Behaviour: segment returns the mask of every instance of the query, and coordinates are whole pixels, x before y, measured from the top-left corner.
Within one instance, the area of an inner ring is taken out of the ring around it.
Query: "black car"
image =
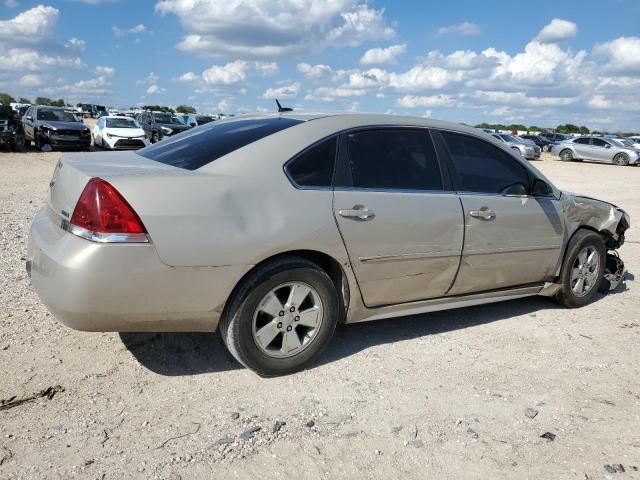
[[[13,151],[20,151],[24,145],[24,136],[21,122],[18,119],[15,111],[11,107],[0,105],[0,145],[8,145]]]
[[[49,145],[53,148],[89,149],[91,144],[91,133],[88,127],[73,113],[62,107],[40,106],[36,105],[29,108],[25,113],[22,119],[25,141],[34,143],[36,148],[41,149],[44,145]]]
[[[533,142],[538,146],[539,146],[541,150],[547,152],[551,150],[551,146],[558,143],[550,140],[539,135],[526,135],[520,135],[519,137],[523,139],[529,140]]]
[[[190,129],[191,127],[183,123],[175,116],[169,113],[161,112],[142,112],[137,119],[152,144],[167,136],[171,136],[184,131]]]
[[[556,133],[546,132],[544,132],[537,135],[544,140],[549,142],[552,143],[559,143],[569,139],[569,137],[565,135]]]

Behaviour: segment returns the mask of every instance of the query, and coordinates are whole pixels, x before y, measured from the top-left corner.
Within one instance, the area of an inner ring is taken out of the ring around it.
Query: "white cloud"
[[[223,113],[228,112],[231,107],[232,103],[231,99],[226,98],[219,101],[216,107],[219,113]]]
[[[115,75],[116,71],[114,67],[100,66],[95,67],[95,72],[98,76],[111,77]]]
[[[136,81],[136,85],[140,86],[145,85],[151,85],[155,84],[159,81],[160,77],[153,72],[150,72],[144,79],[138,80]]]
[[[135,26],[128,29],[123,29],[117,26],[113,26],[112,29],[113,32],[116,37],[122,37],[131,34],[140,34],[146,32],[146,28],[144,24],[139,24]]]
[[[352,97],[358,97],[366,95],[367,91],[364,89],[358,89],[339,87],[320,87],[305,96],[305,100],[310,101],[316,101],[324,103],[332,103],[339,99],[344,99]]]
[[[40,53],[36,50],[15,48],[8,51],[4,54],[0,52],[0,72],[37,72],[69,68],[70,69],[79,69],[84,67],[84,65],[79,57],[73,57],[51,56],[44,53]]]
[[[609,62],[608,69],[618,72],[640,73],[640,37],[620,37],[612,41],[601,44],[595,46],[594,51],[597,55],[605,56]]]
[[[442,27],[437,30],[437,35],[449,35],[476,36],[481,35],[481,31],[478,25],[474,23],[465,21],[465,22],[459,24]]]
[[[406,44],[399,44],[397,45],[393,45],[386,48],[374,48],[367,51],[365,53],[360,60],[360,64],[364,65],[379,64],[396,64],[396,57],[406,52],[407,46]]]
[[[202,72],[202,78],[205,84],[220,86],[231,86],[241,84],[245,82],[250,65],[247,61],[238,60],[228,63],[222,66],[218,65],[214,65]]]
[[[364,0],[334,0],[323,2],[312,0],[227,0],[223,2],[215,0],[159,0],[154,8],[162,14],[176,14],[187,34],[178,45],[178,49],[203,55],[232,55],[242,58],[268,57],[272,58],[312,51],[318,51],[330,46],[355,46],[371,40],[377,41],[392,38],[395,32],[385,22],[384,11],[371,8]]]
[[[59,9],[47,6],[39,5],[21,13],[15,17],[9,20],[0,20],[0,45],[30,45],[41,44],[48,41],[52,41],[55,34],[55,30],[59,14]]]
[[[275,88],[268,88],[262,96],[262,98],[271,99],[289,99],[297,97],[300,89],[300,82],[294,82],[296,83]]]
[[[268,76],[276,74],[278,71],[278,64],[275,62],[264,62],[258,61],[253,64],[255,69],[261,76]]]
[[[7,8],[14,8],[18,6],[19,4],[17,0],[4,0],[4,3]]]
[[[70,50],[74,50],[80,52],[84,52],[86,48],[86,44],[85,40],[77,39],[79,38],[72,37],[63,45]]]
[[[539,42],[544,43],[555,43],[575,37],[577,33],[577,25],[573,22],[561,19],[555,18],[538,33],[535,39]]]
[[[24,87],[36,87],[42,85],[43,82],[40,76],[36,74],[29,74],[24,76],[20,78],[19,84]]]
[[[153,84],[148,87],[146,91],[147,94],[152,95],[158,94],[162,94],[166,93],[166,89],[165,89],[161,87],[156,84]]]
[[[405,95],[397,100],[397,105],[405,108],[428,107],[438,107],[451,106],[453,103],[453,99],[451,95],[416,96]]]
[[[327,65],[319,64],[315,65],[311,65],[307,63],[298,63],[297,66],[297,71],[304,75],[305,77],[316,80],[331,77],[334,73],[331,67]]]

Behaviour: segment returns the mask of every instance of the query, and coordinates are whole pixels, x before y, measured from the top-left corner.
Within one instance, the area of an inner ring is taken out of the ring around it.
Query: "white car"
[[[150,143],[144,131],[138,122],[133,118],[118,116],[103,116],[97,122],[93,130],[94,144],[97,148],[99,146],[104,149],[115,150],[133,149],[134,150],[148,146]]]

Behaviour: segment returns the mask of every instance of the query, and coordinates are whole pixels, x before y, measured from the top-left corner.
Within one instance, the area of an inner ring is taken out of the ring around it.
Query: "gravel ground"
[[[262,379],[239,366],[223,349],[217,334],[94,334],[71,331],[55,321],[31,290],[23,267],[29,223],[44,197],[58,153],[0,153],[0,361],[2,372],[0,399],[29,397],[57,384],[65,390],[10,409],[0,409],[0,478],[150,478],[173,479],[208,478],[511,478],[640,478],[640,318],[640,298],[632,276],[640,270],[640,168],[553,161],[549,156],[537,164],[559,187],[612,201],[630,211],[633,224],[621,253],[630,273],[626,286],[580,310],[563,310],[545,299],[535,298],[340,328],[325,354],[313,369],[284,378]],[[556,435],[553,441],[540,436],[548,432]]]

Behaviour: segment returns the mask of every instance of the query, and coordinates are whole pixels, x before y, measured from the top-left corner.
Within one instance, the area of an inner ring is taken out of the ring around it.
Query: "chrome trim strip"
[[[393,260],[399,261],[406,260],[424,259],[431,258],[456,257],[460,257],[460,254],[456,252],[435,252],[431,253],[416,253],[396,254],[382,255],[366,257],[359,257],[359,261],[363,263],[375,263]]]
[[[68,223],[62,227],[70,233],[77,236],[96,243],[150,243],[150,239],[148,235],[144,233],[136,233],[132,234],[120,233],[102,233],[92,232],[86,229]]]
[[[541,292],[545,285],[543,284],[524,286],[481,293],[459,296],[445,297],[417,302],[365,309],[358,317],[349,320],[348,323],[355,323],[399,317],[472,306],[503,301],[504,300],[522,298],[537,295]]]
[[[514,253],[535,251],[554,250],[552,251],[559,250],[562,246],[561,244],[556,246],[533,246],[513,248],[495,248],[488,250],[463,250],[462,257],[466,256],[489,255],[493,254]]]

